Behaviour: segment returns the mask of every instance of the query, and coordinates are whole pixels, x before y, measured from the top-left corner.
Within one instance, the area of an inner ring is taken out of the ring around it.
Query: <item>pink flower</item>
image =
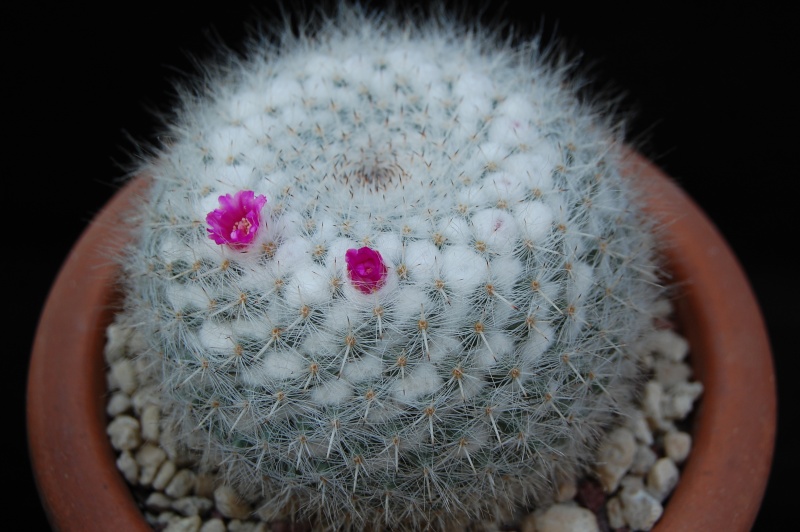
[[[368,294],[376,291],[382,287],[386,280],[387,272],[387,268],[379,252],[368,247],[362,247],[359,249],[350,249],[346,251],[345,259],[349,275],[354,285],[363,293]]]
[[[210,238],[220,245],[226,244],[232,248],[238,250],[245,249],[254,239],[259,229],[261,221],[261,209],[267,203],[267,198],[263,195],[255,196],[254,191],[244,190],[237,192],[232,198],[230,194],[219,196],[220,208],[214,210],[207,215],[206,220],[209,226],[207,230]]]

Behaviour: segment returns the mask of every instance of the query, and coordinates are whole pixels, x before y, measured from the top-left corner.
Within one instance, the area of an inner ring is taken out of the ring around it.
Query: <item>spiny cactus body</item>
[[[311,35],[282,35],[280,48],[253,42],[248,59],[209,69],[204,80],[182,94],[182,106],[168,125],[167,142],[137,170],[153,177],[149,195],[137,212],[135,240],[123,258],[126,317],[149,342],[141,354],[156,366],[176,434],[244,495],[263,499],[262,514],[296,511],[324,526],[435,527],[508,514],[515,505],[548,502],[559,478],[580,474],[591,461],[599,437],[632,407],[640,369],[632,346],[652,329],[655,304],[661,296],[652,233],[620,171],[622,131],[606,108],[581,102],[568,78],[569,68],[533,43],[514,47],[496,42],[488,32],[435,17],[411,24],[344,7]]]

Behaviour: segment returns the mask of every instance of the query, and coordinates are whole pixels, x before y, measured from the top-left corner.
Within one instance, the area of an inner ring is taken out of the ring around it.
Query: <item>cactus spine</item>
[[[181,106],[166,126],[168,141],[135,169],[154,178],[148,197],[134,214],[135,235],[122,260],[126,320],[148,340],[140,355],[154,369],[177,437],[243,494],[263,500],[262,515],[296,509],[329,529],[340,525],[432,528],[509,513],[518,504],[545,504],[562,476],[579,474],[590,464],[599,438],[632,408],[640,371],[634,344],[652,330],[656,304],[663,295],[650,225],[638,210],[635,195],[620,174],[622,125],[608,107],[578,99],[568,64],[532,42],[514,47],[497,41],[488,31],[455,23],[443,15],[408,24],[346,5],[307,35],[282,34],[280,48],[253,41],[248,58],[206,70],[204,80],[182,92]],[[209,239],[210,224],[224,222],[220,198],[244,191],[253,192],[243,208],[240,241],[225,244],[223,230]],[[361,274],[368,289],[356,282],[349,261],[362,247],[375,252]]]

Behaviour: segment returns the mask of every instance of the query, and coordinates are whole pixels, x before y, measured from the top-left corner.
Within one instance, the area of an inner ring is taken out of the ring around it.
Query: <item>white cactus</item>
[[[150,341],[146,352],[162,380],[163,400],[186,445],[201,453],[207,468],[219,468],[241,493],[263,497],[262,514],[282,515],[288,503],[322,527],[386,525],[393,529],[435,527],[506,514],[513,506],[549,502],[558,478],[581,473],[592,461],[598,439],[630,411],[641,375],[633,345],[652,330],[656,301],[663,297],[650,223],[641,214],[629,185],[620,175],[622,124],[609,107],[579,100],[568,63],[540,49],[536,41],[514,47],[496,41],[489,31],[457,23],[441,14],[411,23],[346,6],[298,38],[285,31],[277,48],[253,42],[247,59],[208,69],[203,79],[183,92],[182,106],[166,127],[166,142],[136,169],[154,181],[134,220],[135,239],[122,258],[126,319]],[[248,236],[219,244],[209,237],[207,215],[220,207],[219,197],[249,191],[268,200],[238,226]],[[346,262],[347,251],[366,247],[381,254],[360,285]]]

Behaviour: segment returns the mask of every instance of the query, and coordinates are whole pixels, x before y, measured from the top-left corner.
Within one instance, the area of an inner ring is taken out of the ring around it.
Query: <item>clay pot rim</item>
[[[635,151],[628,158],[633,176],[640,172],[646,178],[636,184],[644,192],[649,212],[662,223],[664,249],[670,270],[683,289],[675,304],[681,319],[680,328],[691,344],[690,363],[705,389],[694,411],[693,448],[663,515],[653,530],[749,530],[756,518],[766,487],[773,456],[776,427],[776,390],[773,360],[763,316],[742,267],[717,229],[687,194],[659,168]],[[115,300],[114,282],[118,272],[113,256],[124,243],[120,215],[142,195],[148,180],[139,176],[114,195],[80,237],[63,264],[42,310],[31,354],[27,394],[28,443],[36,483],[50,523],[57,530],[91,530],[103,522],[102,529],[151,531],[115,463],[116,458],[106,435],[106,369],[102,354],[106,328],[113,318]],[[704,330],[718,331],[704,336]]]

